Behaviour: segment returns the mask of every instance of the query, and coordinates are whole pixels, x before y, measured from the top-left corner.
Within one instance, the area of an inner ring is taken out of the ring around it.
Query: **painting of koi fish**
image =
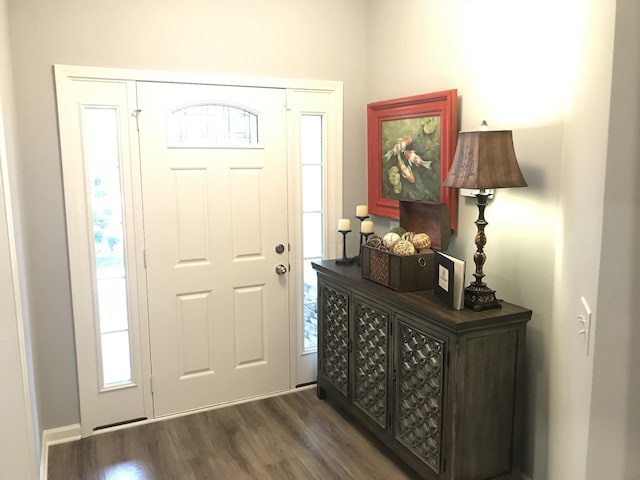
[[[415,153],[415,150],[405,150],[403,155],[408,162],[416,166],[421,166],[428,169],[431,169],[432,160],[424,161],[420,156]]]
[[[415,177],[410,166],[410,165],[405,164],[400,155],[397,155],[397,159],[398,167],[402,176],[411,184],[415,183]]]
[[[401,210],[399,201],[444,204],[449,210],[451,229],[456,229],[458,194],[457,189],[442,187],[442,181],[447,175],[453,162],[459,128],[458,124],[457,89],[447,90],[367,103],[367,185],[370,214],[397,219]]]
[[[440,198],[440,178],[437,166],[440,160],[440,116],[426,116],[382,121],[381,132],[381,149],[382,155],[381,170],[382,187],[381,192],[383,197],[396,200],[411,200],[431,202],[437,202]]]
[[[387,161],[394,155],[403,154],[408,146],[413,142],[412,138],[408,137],[404,138],[398,138],[396,143],[393,148],[386,152],[384,156]]]

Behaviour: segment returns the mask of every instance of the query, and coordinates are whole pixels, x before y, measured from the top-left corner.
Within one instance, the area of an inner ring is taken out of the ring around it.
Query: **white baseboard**
[[[48,452],[49,446],[81,439],[81,427],[79,423],[66,426],[44,430],[42,433],[41,456],[40,473],[40,480],[46,480],[48,472]]]

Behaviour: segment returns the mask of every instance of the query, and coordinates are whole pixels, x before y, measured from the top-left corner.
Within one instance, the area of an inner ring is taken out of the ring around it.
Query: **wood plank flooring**
[[[275,480],[300,479],[335,479],[398,480],[418,478],[410,471],[405,469],[391,457],[390,453],[364,430],[358,428],[325,402],[317,399],[314,388],[289,394],[96,435],[76,441],[52,446],[49,451],[48,480],[215,480],[271,479]]]

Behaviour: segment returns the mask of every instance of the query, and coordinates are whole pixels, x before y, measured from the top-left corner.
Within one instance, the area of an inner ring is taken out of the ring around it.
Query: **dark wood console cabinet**
[[[359,267],[336,265],[334,260],[313,263],[318,276],[318,396],[335,402],[370,431],[399,457],[424,478],[443,480],[474,480],[519,478],[520,400],[526,324],[532,315],[530,310],[504,302],[502,308],[481,312],[451,310],[444,306],[431,291],[399,293],[362,278]]]

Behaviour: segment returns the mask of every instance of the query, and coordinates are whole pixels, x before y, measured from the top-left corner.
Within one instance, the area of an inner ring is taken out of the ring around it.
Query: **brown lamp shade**
[[[448,174],[442,185],[446,187],[477,189],[489,189],[509,187],[525,187],[527,184],[521,172],[516,158],[511,130],[503,131],[483,131],[459,132],[457,146],[453,162]]]

